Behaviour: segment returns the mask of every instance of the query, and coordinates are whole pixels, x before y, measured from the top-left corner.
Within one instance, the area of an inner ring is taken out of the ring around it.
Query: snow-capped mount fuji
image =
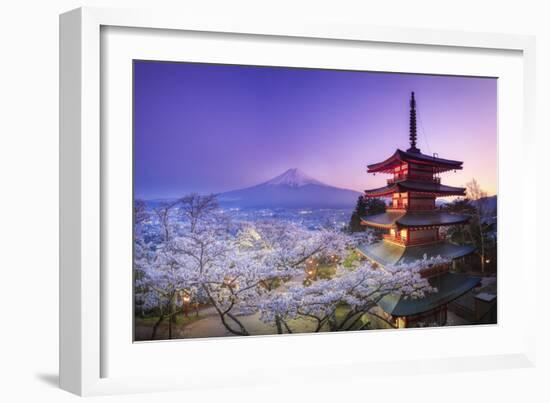
[[[344,189],[328,185],[310,176],[296,168],[292,168],[266,182],[250,187],[223,193],[217,196],[222,205],[248,208],[350,208],[354,206],[360,193],[353,190]]]
[[[264,183],[266,185],[270,185],[275,186],[280,185],[284,185],[292,187],[297,187],[309,185],[314,185],[327,186],[327,185],[315,179],[296,168],[291,168],[293,169],[289,169],[280,175]]]

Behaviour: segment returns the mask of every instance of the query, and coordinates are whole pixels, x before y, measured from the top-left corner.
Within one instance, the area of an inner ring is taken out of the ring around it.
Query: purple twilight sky
[[[386,73],[162,62],[134,61],[134,188],[136,197],[149,199],[180,196],[189,192],[216,193],[250,186],[266,181],[290,168],[297,168],[327,184],[360,191],[383,185],[387,176],[366,174],[366,165],[384,160],[398,148],[408,149],[409,103],[410,92],[415,90],[420,150],[426,154],[438,153],[440,157],[464,161],[464,171],[442,174],[443,183],[462,187],[474,177],[490,195],[497,193],[497,79]]]

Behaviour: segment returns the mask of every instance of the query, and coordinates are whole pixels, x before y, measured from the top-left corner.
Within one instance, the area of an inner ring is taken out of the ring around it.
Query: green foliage
[[[477,205],[465,197],[464,199],[457,199],[451,203],[446,204],[442,209],[449,212],[469,216],[469,221],[467,224],[454,226],[449,228],[448,237],[449,235],[451,241],[460,244],[471,244],[477,247],[479,247],[482,241],[481,237],[483,236],[483,241],[486,241],[487,234],[492,230],[493,226],[484,222],[481,210]]]
[[[342,263],[344,267],[348,268],[352,268],[355,262],[359,260],[360,260],[360,256],[356,253],[352,251],[350,251],[350,252],[346,257]]]
[[[336,266],[335,264],[331,264],[329,265],[320,265],[317,270],[317,277],[320,279],[329,279],[333,277],[335,275],[336,271]]]
[[[466,198],[462,198],[460,199],[455,199],[453,202],[445,204],[442,209],[451,213],[464,214],[470,216],[476,215],[476,208],[474,204],[470,202],[470,200]]]
[[[365,226],[361,225],[361,217],[375,214],[384,213],[386,206],[383,200],[376,198],[366,198],[362,196],[359,196],[355,209],[350,219],[349,228],[349,232],[360,232],[366,230]]]
[[[491,262],[491,267],[496,268],[496,239],[494,236],[495,223],[492,223],[489,216],[496,212],[488,212],[487,199],[485,196],[484,198],[471,200],[467,198],[462,199],[458,199],[444,206],[443,210],[448,212],[460,214],[468,216],[469,220],[467,224],[453,226],[448,229],[447,235],[450,241],[462,245],[466,244],[474,246],[480,259],[476,265],[484,272],[487,264]]]
[[[471,231],[477,223],[476,217],[478,216],[475,205],[465,198],[463,199],[457,199],[450,203],[444,205],[442,209],[451,213],[459,214],[468,216],[470,219],[469,223],[464,225],[449,226],[447,234],[450,241],[461,245],[468,244],[476,244],[472,236],[475,231]]]

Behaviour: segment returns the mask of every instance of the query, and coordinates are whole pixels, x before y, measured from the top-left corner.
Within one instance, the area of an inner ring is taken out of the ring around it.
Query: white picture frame
[[[217,20],[191,15],[174,15],[167,12],[94,8],[80,8],[60,16],[60,383],[62,388],[80,395],[144,392],[203,387],[282,382],[311,377],[324,378],[318,369],[338,369],[338,377],[404,373],[433,372],[533,366],[535,358],[535,285],[527,279],[536,277],[536,253],[530,244],[531,253],[523,255],[518,268],[523,286],[516,292],[523,302],[524,321],[514,330],[505,322],[478,330],[484,339],[507,337],[512,341],[485,354],[478,351],[466,354],[460,348],[449,353],[415,354],[405,347],[386,357],[351,357],[321,361],[307,352],[308,346],[334,343],[334,339],[352,346],[369,340],[374,343],[386,343],[403,338],[411,345],[421,339],[436,341],[445,337],[469,340],[472,328],[397,331],[388,333],[377,332],[314,336],[308,335],[202,340],[179,342],[146,343],[119,356],[117,360],[131,362],[131,354],[150,354],[146,349],[162,354],[180,354],[187,348],[188,367],[194,366],[193,372],[170,367],[160,375],[119,366],[117,371],[108,370],[106,363],[114,351],[125,350],[122,345],[113,344],[106,327],[113,324],[107,319],[111,307],[107,303],[109,292],[104,282],[109,277],[105,270],[105,211],[111,163],[105,147],[117,147],[109,151],[124,149],[124,144],[115,145],[101,134],[109,130],[102,101],[110,83],[102,81],[103,68],[102,31],[111,27],[178,32],[193,32],[194,37],[218,32],[217,40],[237,35],[253,36],[256,41],[298,40],[329,41],[334,49],[343,44],[368,44],[410,46],[433,49],[467,50],[478,55],[494,52],[514,52],[514,66],[522,65],[520,77],[517,70],[510,70],[510,93],[504,93],[499,119],[517,119],[507,123],[520,131],[514,139],[502,126],[499,141],[499,177],[513,178],[516,185],[533,193],[535,177],[531,175],[523,177],[502,163],[510,152],[520,149],[522,160],[528,161],[534,153],[533,113],[535,84],[534,39],[530,36],[358,26],[311,20],[305,21],[238,20]],[[522,195],[514,196],[506,191],[507,185],[499,180],[499,199],[502,191],[507,199],[499,200],[499,234],[513,222],[505,220],[507,204],[518,203],[522,222],[534,222],[537,210]],[[223,371],[214,371],[199,362],[206,355],[207,361],[224,354],[234,360],[241,358],[229,376],[223,376]],[[512,277],[504,275],[501,287],[499,265],[499,314],[514,302],[505,291]],[[515,253],[527,250],[528,224],[514,226],[514,237],[521,246]],[[287,349],[304,352],[303,365],[297,360],[277,361],[277,356]],[[275,352],[263,369],[256,356],[267,348]],[[499,243],[499,263],[514,252],[502,247],[506,242]],[[523,106],[516,116],[503,115],[518,105]],[[158,36],[159,49],[168,48]],[[234,353],[249,350],[244,356]],[[111,334],[125,332],[111,329]],[[132,343],[127,337],[121,343]],[[516,261],[510,255],[510,265]],[[201,354],[191,354],[189,348]],[[318,371],[304,371],[315,367]]]

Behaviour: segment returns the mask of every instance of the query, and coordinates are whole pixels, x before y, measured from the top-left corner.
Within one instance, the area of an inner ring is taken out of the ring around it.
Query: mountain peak
[[[237,206],[243,208],[353,208],[360,193],[352,190],[338,188],[321,182],[313,178],[296,168],[292,168],[266,182],[246,188],[223,193],[219,197],[220,203],[226,206]]]
[[[297,168],[291,168],[286,171],[280,175],[264,183],[267,185],[284,185],[292,187],[299,187],[312,184],[317,185],[325,185],[325,184],[313,178]]]

